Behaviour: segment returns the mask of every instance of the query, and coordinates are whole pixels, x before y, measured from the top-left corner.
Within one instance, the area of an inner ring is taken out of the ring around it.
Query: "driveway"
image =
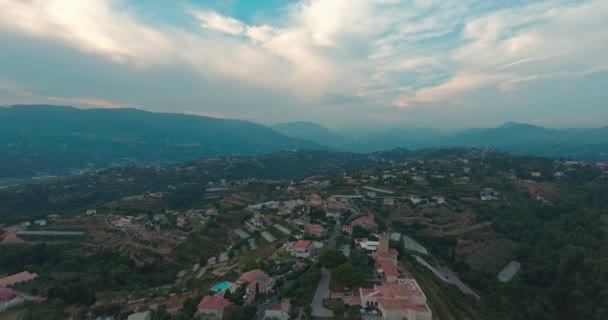
[[[323,299],[325,294],[329,288],[330,280],[330,272],[325,268],[321,268],[321,278],[317,289],[311,305],[312,309],[312,315],[316,317],[323,317],[332,318],[334,313],[330,310],[324,307],[323,303]]]

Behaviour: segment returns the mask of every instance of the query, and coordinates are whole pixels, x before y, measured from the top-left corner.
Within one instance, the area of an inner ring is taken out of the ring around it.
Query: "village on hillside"
[[[451,259],[464,262],[473,267],[493,272],[497,281],[507,283],[516,278],[522,265],[511,258],[518,244],[497,235],[490,220],[481,217],[497,208],[511,206],[512,194],[524,195],[539,205],[550,206],[557,199],[553,184],[589,167],[603,171],[603,177],[608,176],[605,165],[556,160],[550,164],[519,166],[503,164],[503,170],[488,171],[487,160],[479,150],[475,156],[440,160],[406,160],[334,175],[312,176],[297,180],[223,179],[206,182],[202,188],[186,189],[205,201],[194,207],[179,207],[180,199],[189,197],[184,186],[170,185],[72,213],[58,212],[35,219],[2,223],[2,246],[43,245],[61,250],[76,244],[70,252],[100,260],[103,250],[114,250],[131,262],[114,266],[89,288],[78,289],[80,298],[94,293],[94,304],[77,319],[100,319],[154,320],[162,313],[174,319],[251,319],[334,319],[431,320],[449,312],[438,297],[448,288],[472,304],[483,298],[446,263]],[[65,271],[39,266],[32,262],[33,267],[0,277],[0,311],[9,316],[18,314],[29,306],[68,294],[49,289],[63,277],[69,278]],[[101,178],[121,179],[121,183],[130,183],[126,175]],[[167,265],[163,271],[152,269],[149,265]],[[83,302],[74,297],[75,306]]]

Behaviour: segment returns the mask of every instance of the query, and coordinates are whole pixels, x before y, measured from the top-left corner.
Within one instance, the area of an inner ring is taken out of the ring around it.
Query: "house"
[[[200,319],[209,320],[219,320],[223,319],[224,314],[224,310],[231,304],[229,300],[213,296],[205,296],[200,302],[197,307],[197,314]]]
[[[394,265],[392,261],[387,259],[379,259],[375,264],[378,274],[381,274],[383,276],[383,280],[387,283],[396,283],[398,279],[399,275],[398,268]]]
[[[163,198],[164,194],[163,192],[152,192],[148,193],[148,195],[149,197],[158,199]]]
[[[9,287],[22,282],[26,282],[37,278],[37,274],[35,273],[31,273],[27,271],[24,271],[13,275],[2,278],[0,278],[0,287]]]
[[[376,198],[377,194],[375,193],[377,192],[370,191],[366,192],[366,197],[369,198]]]
[[[318,224],[311,224],[305,227],[305,233],[316,237],[320,237],[323,235],[324,229],[322,225]]]
[[[375,286],[370,289],[359,288],[360,302],[361,308],[377,309],[380,314],[380,318],[384,320],[400,320],[405,319],[428,320],[432,320],[432,313],[427,303],[427,299],[415,279],[400,279],[396,282],[387,284],[383,286]]]
[[[325,203],[323,199],[317,194],[313,194],[306,197],[306,205],[309,211],[312,208],[323,208],[325,207]]]
[[[176,218],[176,225],[179,227],[183,227],[187,224],[187,220],[186,217],[180,216]]]
[[[246,288],[246,293],[248,296],[247,302],[252,303],[256,299],[255,294],[256,296],[256,286],[259,293],[264,295],[270,293],[274,287],[275,283],[275,279],[267,275],[263,275],[257,277],[254,281],[248,284]]]
[[[483,188],[480,192],[480,199],[483,201],[490,201],[497,200],[498,198],[498,192],[491,188]]]
[[[281,320],[289,320],[290,318],[290,313],[291,307],[290,300],[288,299],[283,299],[280,305],[278,304],[273,305],[273,306],[265,311],[264,319],[272,320],[276,319]]]
[[[151,320],[150,310],[146,310],[145,312],[138,312],[130,315],[127,319],[128,320]]]
[[[36,220],[35,219],[34,224],[40,226],[45,226],[47,225],[47,221],[44,219],[38,219],[40,220]]]
[[[394,206],[395,202],[393,198],[383,198],[383,205],[388,206]]]
[[[410,195],[410,200],[412,203],[413,204],[418,204],[422,202],[423,201],[420,197],[416,195],[412,195],[411,197]]]
[[[290,219],[289,223],[297,227],[302,228],[306,228],[309,224],[310,226],[310,220],[308,219],[300,218]]]
[[[309,258],[315,254],[316,250],[313,242],[308,240],[299,240],[294,243],[292,248],[291,250],[292,256],[299,258]]]
[[[376,224],[372,215],[368,215],[360,217],[354,220],[351,224],[353,227],[358,226],[360,226],[367,230],[373,230],[377,228],[377,224]]]
[[[95,215],[97,214],[97,210],[95,209],[87,209],[85,213],[87,215]]]
[[[343,225],[342,227],[342,231],[348,233],[350,235],[352,235],[353,231],[353,229],[351,225]]]
[[[356,246],[366,250],[372,252],[377,250],[380,244],[379,241],[375,241],[366,239],[355,239],[355,244]]]
[[[0,304],[6,302],[10,301],[17,297],[16,293],[12,290],[8,288],[0,287]]]
[[[440,205],[445,203],[446,202],[444,197],[440,196],[433,196],[432,199],[435,203]]]
[[[541,177],[541,172],[530,172],[530,175],[533,177],[537,177],[535,178]]]
[[[265,272],[261,270],[257,269],[255,269],[244,273],[237,279],[236,283],[240,285],[246,285],[255,281],[259,277],[263,276],[267,276]]]
[[[344,209],[349,206],[349,200],[347,196],[339,195],[334,195],[330,197],[329,196],[327,203],[328,208],[337,209]]]

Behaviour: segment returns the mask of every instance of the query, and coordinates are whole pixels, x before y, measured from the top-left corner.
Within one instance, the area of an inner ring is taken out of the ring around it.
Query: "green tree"
[[[361,286],[364,282],[366,278],[366,274],[364,270],[354,266],[350,263],[346,263],[339,266],[331,271],[332,278],[335,282],[347,287],[351,288]]]
[[[325,250],[319,257],[319,263],[323,266],[329,269],[332,269],[337,267],[342,264],[346,263],[348,260],[348,258],[338,250]]]

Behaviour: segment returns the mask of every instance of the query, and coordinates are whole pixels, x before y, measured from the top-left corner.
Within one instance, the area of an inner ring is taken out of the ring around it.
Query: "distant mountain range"
[[[464,146],[490,147],[523,154],[566,157],[591,161],[608,161],[608,127],[597,129],[550,129],[526,124],[510,122],[496,128],[469,129],[450,134],[431,128],[407,128],[353,135],[335,132],[315,123],[297,122],[278,124],[268,127],[246,121],[221,119],[181,114],[155,113],[134,109],[80,109],[69,107],[42,105],[0,107],[0,178],[23,178],[53,174],[61,174],[88,168],[103,168],[111,166],[165,164],[215,156],[264,154],[287,150],[323,150],[365,153],[401,148],[416,150],[426,148]]]
[[[496,128],[478,128],[468,129],[452,133],[447,133],[431,128],[416,128],[392,129],[384,132],[370,133],[356,137],[341,135],[317,124],[287,123],[271,126],[276,130],[287,136],[327,145],[324,141],[331,141],[331,147],[344,151],[359,152],[372,152],[395,148],[418,149],[442,147],[468,146],[475,147],[489,147],[517,153],[543,156],[564,157],[592,161],[608,161],[608,127],[593,129],[551,129],[528,124],[513,122],[508,122]]]
[[[181,114],[155,113],[134,109],[80,109],[68,107],[41,105],[0,107],[0,177],[36,176],[45,173],[59,173],[67,168],[102,167],[113,165],[146,164],[158,164],[197,159],[203,157],[233,155],[253,155],[270,153],[285,150],[318,149],[327,148],[314,143],[285,136],[267,127],[247,121],[229,120]]]

